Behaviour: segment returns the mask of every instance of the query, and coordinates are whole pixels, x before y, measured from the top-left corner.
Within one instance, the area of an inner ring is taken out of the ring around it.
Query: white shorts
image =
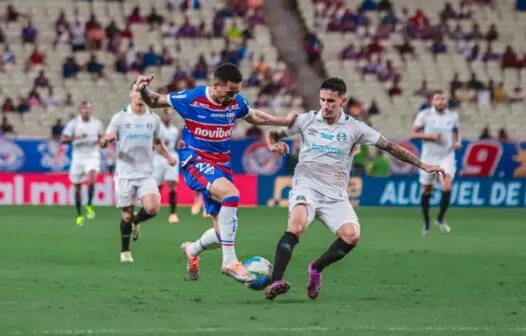
[[[328,201],[311,188],[299,185],[290,190],[289,195],[289,216],[295,205],[304,204],[307,206],[308,214],[308,224],[309,226],[316,217],[323,222],[326,227],[334,233],[345,223],[352,223],[357,226],[358,232],[360,228],[358,218],[352,206],[348,200]]]
[[[159,190],[153,177],[147,177],[149,178],[129,179],[123,179],[115,178],[115,184],[116,202],[117,207],[121,208],[130,206],[135,205],[135,197],[142,199],[142,197],[146,195],[151,194],[155,195],[160,198]]]
[[[453,156],[452,158],[448,158],[436,160],[425,160],[423,157],[422,161],[428,164],[438,165],[445,169],[446,173],[452,177],[454,177],[456,172],[456,164],[455,159]],[[438,175],[433,173],[431,174],[426,172],[422,170],[419,170],[419,180],[420,184],[425,185],[435,185],[438,180]]]
[[[154,177],[156,182],[158,186],[161,186],[164,181],[172,181],[179,182],[179,164],[177,164],[175,166],[171,166],[167,163],[166,159],[158,155],[156,155],[154,159]],[[178,163],[179,163],[179,158],[178,153],[172,153],[175,157]]]
[[[101,163],[100,156],[93,156],[91,157],[83,157],[85,158],[74,157],[71,163],[69,173],[69,178],[72,183],[77,184],[82,183],[84,178],[87,173],[91,171],[100,172],[100,167]]]

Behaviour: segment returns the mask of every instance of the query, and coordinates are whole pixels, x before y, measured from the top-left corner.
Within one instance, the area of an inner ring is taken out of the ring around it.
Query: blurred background
[[[0,0],[0,106],[2,113],[0,145],[0,204],[72,204],[72,192],[67,176],[70,160],[70,148],[58,141],[65,124],[76,115],[79,103],[86,100],[92,103],[94,115],[107,125],[112,115],[128,104],[128,86],[139,73],[155,73],[154,89],[161,92],[177,91],[209,83],[215,67],[225,61],[239,65],[245,77],[244,93],[252,106],[281,116],[291,111],[302,112],[318,108],[318,89],[322,79],[336,75],[347,81],[349,100],[344,112],[369,124],[416,154],[420,152],[420,144],[409,139],[411,124],[418,111],[428,106],[428,93],[438,88],[450,95],[450,108],[459,111],[464,145],[457,153],[458,177],[453,194],[453,204],[461,206],[525,206],[526,142],[525,86],[526,82],[526,0],[158,0],[146,1],[124,0]],[[282,158],[268,152],[262,139],[265,130],[240,122],[235,126],[232,145],[233,167],[240,185],[243,205],[286,205],[290,179],[297,158],[298,140],[293,140],[292,154]],[[363,205],[419,205],[419,188],[415,169],[363,145],[355,160],[349,192],[353,203]],[[111,178],[115,147],[105,150],[102,171],[95,203],[109,205],[114,202]],[[193,194],[180,182],[180,203],[191,204]],[[174,121],[181,129],[184,123],[177,115]]]

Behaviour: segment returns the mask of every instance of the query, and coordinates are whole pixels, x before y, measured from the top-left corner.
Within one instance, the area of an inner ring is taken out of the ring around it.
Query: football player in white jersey
[[[434,91],[431,95],[431,107],[423,110],[419,112],[414,122],[412,136],[413,139],[419,139],[423,141],[421,159],[427,162],[438,165],[444,168],[448,175],[454,177],[456,170],[455,150],[461,148],[461,140],[459,130],[459,117],[457,112],[448,109],[448,98],[443,91]],[[429,214],[430,200],[437,179],[435,175],[420,171],[420,175],[419,180],[422,186],[421,206],[424,218],[424,228],[422,233],[425,237],[429,234],[430,224]],[[439,213],[436,222],[443,233],[449,233],[451,229],[444,219],[445,214],[449,206],[451,195],[452,179],[440,180],[442,190],[442,194]]]
[[[269,132],[268,141],[270,150],[284,154],[288,149],[288,145],[278,140],[300,133],[303,140],[298,163],[295,169],[292,189],[289,195],[289,213],[288,226],[277,245],[271,284],[265,291],[266,299],[272,300],[277,296],[287,292],[291,286],[282,279],[295,247],[307,226],[317,217],[337,236],[336,240],[323,255],[308,265],[308,277],[307,294],[312,299],[316,299],[320,291],[322,277],[321,273],[326,267],[347,255],[357,244],[360,238],[360,223],[349,201],[347,190],[354,149],[361,144],[373,145],[388,152],[395,157],[411,164],[432,174],[446,174],[442,167],[425,164],[409,151],[385,138],[366,124],[345,114],[342,107],[347,103],[345,82],[338,78],[329,78],[321,84],[319,95],[321,110],[312,111],[299,116],[290,128]]]
[[[179,180],[179,166],[170,166],[164,158],[157,152],[155,152],[154,171],[155,169],[155,178],[160,191],[162,190],[164,181],[168,182],[169,192],[170,214],[168,219],[169,223],[178,223],[179,219],[176,212],[177,202],[176,186]],[[177,150],[179,138],[179,131],[176,126],[171,124],[173,114],[171,109],[165,108],[161,114],[161,121],[160,138],[172,156],[179,162]]]
[[[131,237],[136,241],[139,236],[139,224],[153,217],[158,213],[160,206],[160,193],[154,177],[154,169],[153,164],[154,160],[153,147],[157,150],[162,157],[166,159],[170,166],[176,165],[177,161],[167,150],[160,138],[160,126],[161,122],[159,116],[146,107],[134,81],[130,89],[131,104],[113,116],[104,136],[100,139],[100,145],[104,148],[112,141],[117,141],[117,155],[115,175],[115,186],[117,205],[122,210],[120,227],[121,233],[121,249],[120,258],[121,262],[134,262],[129,246]],[[136,195],[141,200],[142,206],[138,213],[134,216],[134,203]]]
[[[98,142],[103,132],[103,126],[101,121],[91,116],[91,104],[87,102],[82,102],[79,107],[79,115],[68,123],[64,129],[61,138],[62,143],[72,143],[73,148],[72,155],[72,161],[70,166],[69,177],[70,181],[75,185],[75,202],[77,211],[76,224],[81,226],[85,223],[85,218],[91,219],[95,218],[95,211],[92,204],[94,193],[95,182],[100,171],[100,167],[101,163]],[[85,211],[86,217],[82,212],[82,207],[81,190],[82,182],[86,177],[88,185],[88,198],[85,207]]]

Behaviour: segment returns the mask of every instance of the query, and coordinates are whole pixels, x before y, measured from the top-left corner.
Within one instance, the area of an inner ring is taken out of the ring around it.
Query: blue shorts
[[[203,197],[205,210],[207,214],[216,215],[219,213],[222,204],[213,200],[209,189],[212,183],[219,178],[225,178],[232,182],[233,182],[233,178],[227,171],[209,163],[201,162],[190,162],[182,168],[183,170],[185,181],[189,188],[195,191],[202,193]]]

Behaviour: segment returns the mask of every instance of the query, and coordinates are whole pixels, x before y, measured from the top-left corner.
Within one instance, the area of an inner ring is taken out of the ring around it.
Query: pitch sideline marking
[[[485,327],[462,326],[458,327],[452,326],[448,327],[442,326],[416,327],[397,326],[389,327],[363,326],[355,326],[353,327],[338,328],[320,327],[288,327],[278,328],[251,328],[251,333],[255,332],[264,332],[268,333],[275,332],[299,332],[320,331],[324,332],[347,331],[369,331],[392,332],[459,332],[463,331],[480,332],[509,332],[522,333],[526,334],[526,327],[501,328]],[[101,328],[99,329],[66,329],[31,331],[27,333],[20,331],[12,332],[8,334],[13,336],[18,335],[92,335],[119,334],[143,335],[151,334],[196,334],[201,333],[205,334],[224,333],[237,333],[246,332],[248,329],[236,328],[206,328],[184,329],[159,328],[141,329],[110,329]]]

